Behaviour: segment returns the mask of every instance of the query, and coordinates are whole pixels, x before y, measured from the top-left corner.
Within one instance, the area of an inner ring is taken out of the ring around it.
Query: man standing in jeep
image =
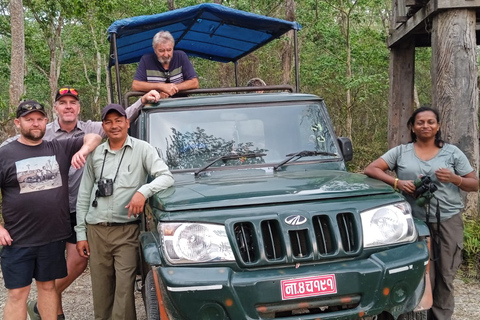
[[[173,36],[167,31],[160,31],[153,37],[153,44],[154,54],[147,54],[142,57],[139,63],[132,85],[132,89],[136,91],[143,91],[156,90],[160,93],[162,98],[177,96],[180,91],[191,89],[197,89],[199,86],[197,75],[186,54],[182,51],[173,49],[175,42]]]

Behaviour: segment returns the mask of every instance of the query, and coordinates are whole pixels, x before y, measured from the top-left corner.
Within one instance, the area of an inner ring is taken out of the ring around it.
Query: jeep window
[[[157,148],[170,169],[191,169],[204,167],[216,158],[231,154],[265,154],[264,156],[254,157],[235,158],[225,161],[219,161],[211,165],[212,167],[241,165],[268,164],[275,165],[283,161],[291,154],[301,150],[316,151],[307,157],[299,159],[295,162],[318,160],[340,160],[339,151],[320,105],[316,104],[301,105],[251,106],[243,106],[224,108],[177,110],[170,109],[166,110],[159,109],[149,114],[148,138],[150,143]]]

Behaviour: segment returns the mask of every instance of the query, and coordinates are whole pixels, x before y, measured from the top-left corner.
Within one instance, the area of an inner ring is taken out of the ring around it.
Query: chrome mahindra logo
[[[290,216],[289,216],[284,220],[286,224],[294,226],[296,226],[304,224],[307,220],[307,218],[303,216],[299,215],[292,215]]]

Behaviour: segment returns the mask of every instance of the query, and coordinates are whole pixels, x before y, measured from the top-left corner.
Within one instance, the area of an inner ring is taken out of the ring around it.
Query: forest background
[[[300,58],[300,92],[315,94],[325,99],[338,136],[346,136],[352,139],[355,155],[354,160],[350,165],[351,171],[362,171],[365,166],[387,150],[389,66],[389,51],[386,44],[389,29],[392,0],[235,0],[220,2],[225,6],[273,17],[299,22],[303,26],[298,35]],[[131,0],[23,0],[25,40],[25,54],[22,99],[34,99],[44,104],[51,114],[54,93],[60,86],[73,86],[79,91],[81,103],[81,118],[86,119],[98,119],[102,107],[109,103],[107,91],[110,82],[107,78],[107,66],[109,47],[107,28],[113,21],[133,16],[155,14],[204,2],[196,0],[173,0],[167,1]],[[288,37],[282,37],[239,61],[239,84],[244,86],[251,77],[260,77],[268,84],[294,84],[294,72],[284,72],[282,57],[286,55]],[[13,133],[14,110],[19,101],[10,101],[9,89],[11,70],[12,27],[15,23],[13,15],[11,20],[9,5],[22,0],[0,0],[0,122],[1,127],[0,140]],[[202,88],[235,86],[233,64],[222,64],[200,59],[192,58]],[[415,83],[418,95],[417,104],[430,104],[430,48],[417,48]],[[134,64],[121,67],[123,90],[128,90],[136,68]]]
[[[315,94],[325,99],[337,135],[352,138],[355,159],[349,163],[349,171],[362,172],[365,166],[387,150],[389,79],[389,50],[386,44],[389,33],[392,10],[392,0],[217,0],[213,2],[237,9],[301,23],[302,28],[298,33],[300,60],[300,92]],[[111,101],[108,93],[112,82],[108,76],[108,57],[110,44],[107,38],[107,27],[116,20],[141,15],[151,15],[208,1],[192,0],[0,0],[0,142],[14,134],[14,111],[20,100],[34,99],[45,105],[52,120],[52,106],[56,90],[64,85],[76,88],[80,95],[82,119],[100,119],[100,110]],[[295,84],[291,47],[292,35],[287,35],[271,43],[240,60],[238,66],[239,85],[244,85],[251,77],[260,77],[268,84]],[[201,88],[235,86],[234,65],[222,64],[196,58],[191,58],[198,75]],[[431,104],[430,48],[415,48],[415,106]],[[475,221],[466,228],[466,250],[471,259],[472,269],[476,269],[480,247],[480,227]],[[136,64],[121,66],[123,91],[128,91],[136,69]],[[12,49],[25,55],[23,59],[12,53]],[[24,37],[18,37],[23,31]]]

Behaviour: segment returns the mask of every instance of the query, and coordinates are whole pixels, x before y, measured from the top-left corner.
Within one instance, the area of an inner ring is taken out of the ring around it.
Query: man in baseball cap
[[[57,91],[54,104],[53,109],[57,117],[54,121],[47,124],[45,133],[44,140],[64,140],[71,139],[82,136],[89,133],[95,133],[105,137],[101,121],[80,120],[81,102],[79,98],[78,90],[70,86],[62,86]],[[64,315],[61,298],[63,291],[87,268],[88,260],[78,254],[76,250],[76,235],[73,229],[76,224],[76,209],[77,195],[83,171],[83,169],[78,170],[71,170],[69,174],[69,186],[70,218],[72,234],[66,241],[66,254],[68,274],[65,278],[55,280],[55,285],[60,301],[57,312],[59,319]],[[158,92],[150,91],[124,111],[127,118],[135,119],[143,106],[148,101],[157,101],[161,98]],[[29,315],[31,320],[36,320],[41,319],[38,313],[38,309],[35,300],[29,300],[27,306]]]
[[[90,134],[70,140],[57,140],[47,141],[43,140],[48,120],[43,105],[34,100],[29,100],[18,104],[14,123],[20,134],[18,138],[0,148],[0,183],[1,187],[3,224],[0,224],[0,246],[3,246],[0,262],[5,287],[8,291],[4,309],[4,319],[27,319],[27,300],[31,287],[32,279],[35,279],[39,301],[38,309],[43,319],[57,319],[57,311],[59,303],[55,285],[56,280],[64,278],[68,275],[65,257],[65,241],[72,233],[69,218],[70,213],[67,180],[71,166],[77,169],[82,167],[89,152],[95,149],[102,139],[100,135]]]

